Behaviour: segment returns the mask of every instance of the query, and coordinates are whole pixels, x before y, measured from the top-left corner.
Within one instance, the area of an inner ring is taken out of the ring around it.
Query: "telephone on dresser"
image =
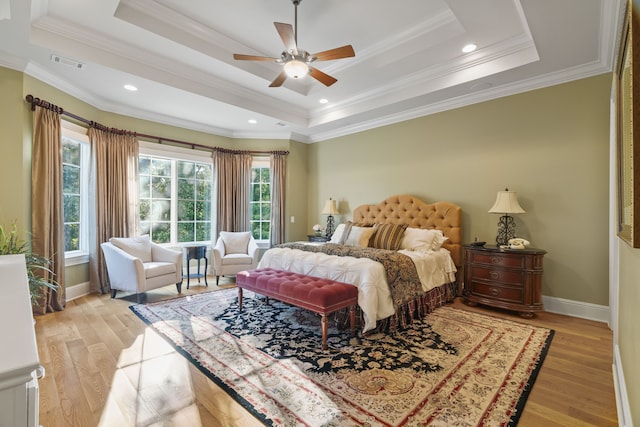
[[[530,244],[530,242],[522,238],[513,238],[508,241],[509,247],[511,249],[523,249]]]

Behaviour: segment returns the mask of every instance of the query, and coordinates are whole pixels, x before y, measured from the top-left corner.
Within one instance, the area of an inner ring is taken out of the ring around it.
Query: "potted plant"
[[[52,271],[49,269],[50,261],[48,258],[32,253],[31,249],[28,243],[18,237],[17,227],[14,223],[10,232],[7,233],[4,228],[0,224],[0,255],[19,254],[24,254],[25,256],[30,295],[32,304],[36,306],[38,305],[39,298],[46,287],[57,291],[59,286],[55,280],[47,280],[40,276],[38,272],[45,271],[53,275]]]
[[[313,229],[315,233],[316,236],[321,236],[322,234],[323,227],[319,224],[315,224],[313,227]]]

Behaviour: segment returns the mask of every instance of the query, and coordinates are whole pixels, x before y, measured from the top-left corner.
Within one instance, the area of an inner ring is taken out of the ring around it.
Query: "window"
[[[90,149],[86,129],[62,120],[62,146],[63,212],[64,234],[64,245],[66,265],[71,265],[87,261],[89,244],[88,239],[88,177]]]
[[[261,158],[255,158],[252,167],[251,192],[251,199],[250,203],[251,211],[251,219],[250,221],[252,234],[255,239],[259,241],[268,241],[270,238],[271,212],[271,176],[269,164],[269,159]]]
[[[152,150],[141,143],[141,153],[139,157],[139,186],[140,234],[149,234],[154,242],[161,243],[209,242],[211,238],[212,218],[212,187],[213,167],[207,152],[200,156],[177,149],[170,152],[159,153],[157,149]]]

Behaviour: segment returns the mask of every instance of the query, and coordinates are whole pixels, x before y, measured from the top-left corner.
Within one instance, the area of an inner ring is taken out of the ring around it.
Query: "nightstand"
[[[494,245],[480,246],[464,245],[464,285],[463,296],[465,303],[472,305],[481,304],[516,311],[524,318],[532,318],[535,312],[544,310],[543,306],[541,288],[541,279],[543,272],[543,257],[546,251],[534,248],[516,249],[502,249]]]
[[[321,235],[320,236],[316,235],[307,235],[308,241],[311,242],[320,242],[325,243],[329,241],[330,239],[325,236]]]

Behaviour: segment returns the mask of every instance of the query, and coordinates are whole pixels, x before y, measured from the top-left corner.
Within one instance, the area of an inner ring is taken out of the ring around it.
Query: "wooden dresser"
[[[516,311],[523,317],[528,318],[533,317],[535,312],[543,310],[541,287],[541,279],[543,272],[543,258],[546,251],[534,248],[518,249],[501,249],[494,245],[478,246],[464,245],[464,281],[463,300],[470,305],[481,304]]]

